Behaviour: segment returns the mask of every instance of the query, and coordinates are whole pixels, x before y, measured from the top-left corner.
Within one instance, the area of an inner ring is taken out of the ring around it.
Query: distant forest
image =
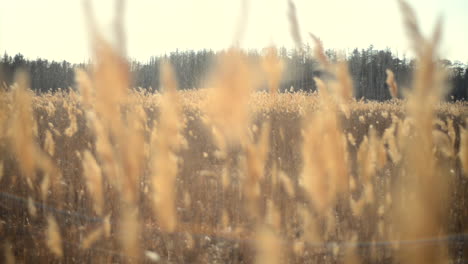
[[[388,50],[376,50],[371,46],[366,49],[354,49],[347,57],[350,72],[354,81],[356,99],[381,100],[386,100],[391,98],[385,83],[386,77],[385,69],[390,69],[394,72],[399,85],[405,87],[410,85],[415,62],[405,57],[401,58]],[[224,51],[216,52],[209,50],[199,51],[177,51],[164,55],[151,57],[148,62],[144,63],[133,61],[130,64],[133,86],[156,90],[159,90],[159,66],[161,60],[169,60],[174,67],[178,78],[180,89],[193,89],[201,86],[203,80],[212,67],[216,55]],[[29,60],[19,53],[12,57],[5,53],[0,61],[0,80],[5,83],[1,86],[7,86],[12,83],[15,71],[21,68],[29,72],[31,81],[31,87],[36,93],[53,92],[59,89],[66,90],[74,86],[74,67],[88,68],[87,64],[72,64],[66,61],[59,62],[43,59]],[[318,62],[308,54],[313,53],[310,47],[306,45],[305,52],[299,52],[282,48],[278,50],[279,56],[284,60],[285,70],[280,88],[284,92],[292,87],[296,90],[312,92],[316,89],[313,77],[330,78],[320,70]],[[446,100],[468,100],[468,66],[460,62],[452,62],[448,60],[441,60],[442,65],[449,70],[449,84],[452,88]],[[247,51],[248,56],[254,61],[260,59],[261,55],[258,51]],[[337,53],[329,49],[326,53],[330,60],[335,61],[338,57]]]

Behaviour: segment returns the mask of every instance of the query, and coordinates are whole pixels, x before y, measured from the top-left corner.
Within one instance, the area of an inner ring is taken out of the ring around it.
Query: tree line
[[[386,78],[386,69],[391,69],[395,74],[397,83],[403,87],[409,87],[415,66],[415,61],[404,56],[400,58],[389,50],[378,50],[371,46],[366,49],[355,49],[346,56],[350,73],[354,81],[356,99],[381,100],[386,100],[391,98],[385,82]],[[202,50],[198,51],[178,51],[159,56],[153,56],[145,63],[134,61],[130,61],[130,70],[132,74],[132,86],[146,89],[159,90],[159,65],[162,60],[169,60],[173,66],[177,75],[180,89],[194,89],[201,86],[205,78],[214,65],[215,57],[224,51]],[[5,53],[0,60],[0,78],[3,82],[3,86],[8,86],[13,82],[15,70],[25,69],[30,75],[31,88],[37,93],[54,92],[59,89],[66,90],[74,86],[74,67],[88,68],[89,64],[85,63],[77,64],[72,64],[66,61],[58,62],[39,58],[31,61],[19,53],[12,57]],[[283,61],[285,68],[279,90],[288,91],[292,88],[313,93],[316,89],[313,77],[334,78],[322,70],[317,60],[309,56],[312,52],[310,47],[306,45],[303,52],[282,48],[278,49],[278,55]],[[441,65],[446,68],[449,74],[449,83],[451,90],[447,96],[447,100],[468,100],[468,66],[458,61],[441,60]],[[248,57],[254,62],[261,60],[261,52],[254,50],[246,51]],[[325,53],[331,61],[336,61],[340,58],[335,50],[329,50]]]

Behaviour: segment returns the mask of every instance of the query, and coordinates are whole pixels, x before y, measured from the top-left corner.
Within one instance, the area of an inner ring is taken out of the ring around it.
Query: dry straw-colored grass
[[[389,90],[389,91],[393,99],[399,98],[398,97],[398,86],[396,82],[394,74],[390,69],[386,69],[387,78],[386,81],[387,86],[388,84]]]
[[[324,79],[314,78],[318,93],[280,93],[278,89],[284,67],[274,47],[267,48],[257,63],[235,46],[219,56],[202,89],[194,91],[178,91],[176,76],[169,62],[162,62],[160,75],[162,91],[152,94],[129,89],[131,76],[125,54],[126,45],[123,27],[123,1],[119,1],[116,8],[115,33],[116,44],[110,45],[97,30],[90,3],[86,1],[86,16],[92,37],[93,65],[88,69],[76,69],[77,92],[35,95],[30,91],[26,74],[18,73],[15,84],[8,90],[0,90],[0,195],[0,232],[5,263],[36,261],[43,264],[54,261],[73,262],[141,262],[145,261],[215,263],[427,263],[455,262],[466,257],[465,242],[448,244],[445,235],[467,232],[468,216],[466,212],[468,163],[467,104],[442,102],[445,74],[437,65],[441,29],[439,24],[431,37],[425,38],[419,29],[414,12],[406,2],[399,1],[408,35],[417,55],[417,65],[412,89],[399,91],[392,71],[387,69],[387,83],[393,100],[386,102],[366,102],[353,100],[353,83],[345,60],[330,61],[325,54],[322,42],[311,34],[315,44],[314,55],[331,78]],[[298,49],[303,49],[294,3],[289,1],[289,19],[292,37]],[[4,196],[25,202],[23,207],[4,202]],[[270,92],[256,92],[265,81]],[[235,44],[241,41],[242,29],[241,24],[239,31]],[[426,239],[439,239],[438,243],[422,243]]]
[[[168,63],[163,63],[161,72],[162,80],[162,86],[164,90],[160,108],[160,118],[156,133],[152,135],[154,143],[151,147],[154,151],[154,157],[152,163],[152,180],[154,208],[162,229],[169,232],[173,232],[177,224],[177,215],[175,205],[176,190],[175,185],[179,162],[175,152],[179,150],[183,144],[183,139],[180,133],[183,123],[180,103],[178,98],[177,89],[177,85],[172,68]]]
[[[58,257],[63,257],[63,251],[62,240],[58,226],[57,222],[53,216],[48,216],[47,220],[48,224],[46,232],[46,242],[49,249],[52,253]]]

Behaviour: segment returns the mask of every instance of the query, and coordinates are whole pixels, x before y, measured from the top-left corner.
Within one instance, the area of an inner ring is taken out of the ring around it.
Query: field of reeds
[[[152,93],[129,89],[131,77],[120,47],[111,46],[94,31],[94,64],[92,69],[76,69],[76,90],[51,94],[34,94],[29,90],[27,73],[17,72],[16,84],[0,91],[0,236],[2,262],[9,263],[383,263],[464,263],[468,258],[468,103],[448,103],[440,101],[446,91],[445,74],[437,65],[437,47],[440,41],[440,27],[428,38],[421,35],[412,10],[405,2],[399,1],[408,31],[417,54],[418,64],[411,86],[401,92],[389,68],[387,83],[395,99],[385,102],[366,102],[353,99],[353,85],[345,62],[331,63],[324,54],[320,40],[311,34],[316,45],[315,56],[332,77],[325,80],[314,78],[318,88],[316,93],[277,92],[283,67],[274,47],[266,49],[261,63],[253,64],[242,51],[232,48],[218,58],[202,90],[178,91],[175,75],[169,63],[161,65],[161,92]],[[289,2],[293,39],[300,44],[293,4]],[[266,82],[270,91],[257,91],[257,87]]]

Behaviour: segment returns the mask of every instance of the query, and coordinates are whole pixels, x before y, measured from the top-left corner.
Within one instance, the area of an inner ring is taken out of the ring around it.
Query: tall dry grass
[[[123,1],[119,1],[116,11],[115,45],[110,45],[97,30],[89,1],[85,9],[92,37],[93,68],[76,70],[77,92],[35,95],[28,89],[27,74],[18,73],[15,85],[0,93],[0,230],[4,262],[114,262],[285,263],[392,263],[423,263],[460,262],[467,258],[466,241],[459,238],[467,231],[468,138],[467,127],[468,104],[442,102],[445,74],[437,65],[437,52],[441,31],[440,25],[431,37],[425,38],[420,32],[414,12],[405,1],[399,2],[412,45],[417,47],[417,68],[412,89],[399,91],[391,69],[387,71],[387,82],[394,100],[386,102],[363,102],[353,100],[353,84],[345,61],[329,62],[320,39],[311,34],[316,46],[314,54],[331,77],[325,81],[315,77],[318,93],[278,93],[278,87],[284,67],[274,47],[267,48],[260,62],[251,62],[244,52],[234,46],[219,57],[203,88],[196,91],[177,91],[177,79],[169,62],[161,64],[161,92],[151,94],[131,90],[122,24]],[[294,3],[289,0],[289,18],[292,36],[298,48],[303,49]],[[269,92],[255,91],[264,82],[269,86]]]

